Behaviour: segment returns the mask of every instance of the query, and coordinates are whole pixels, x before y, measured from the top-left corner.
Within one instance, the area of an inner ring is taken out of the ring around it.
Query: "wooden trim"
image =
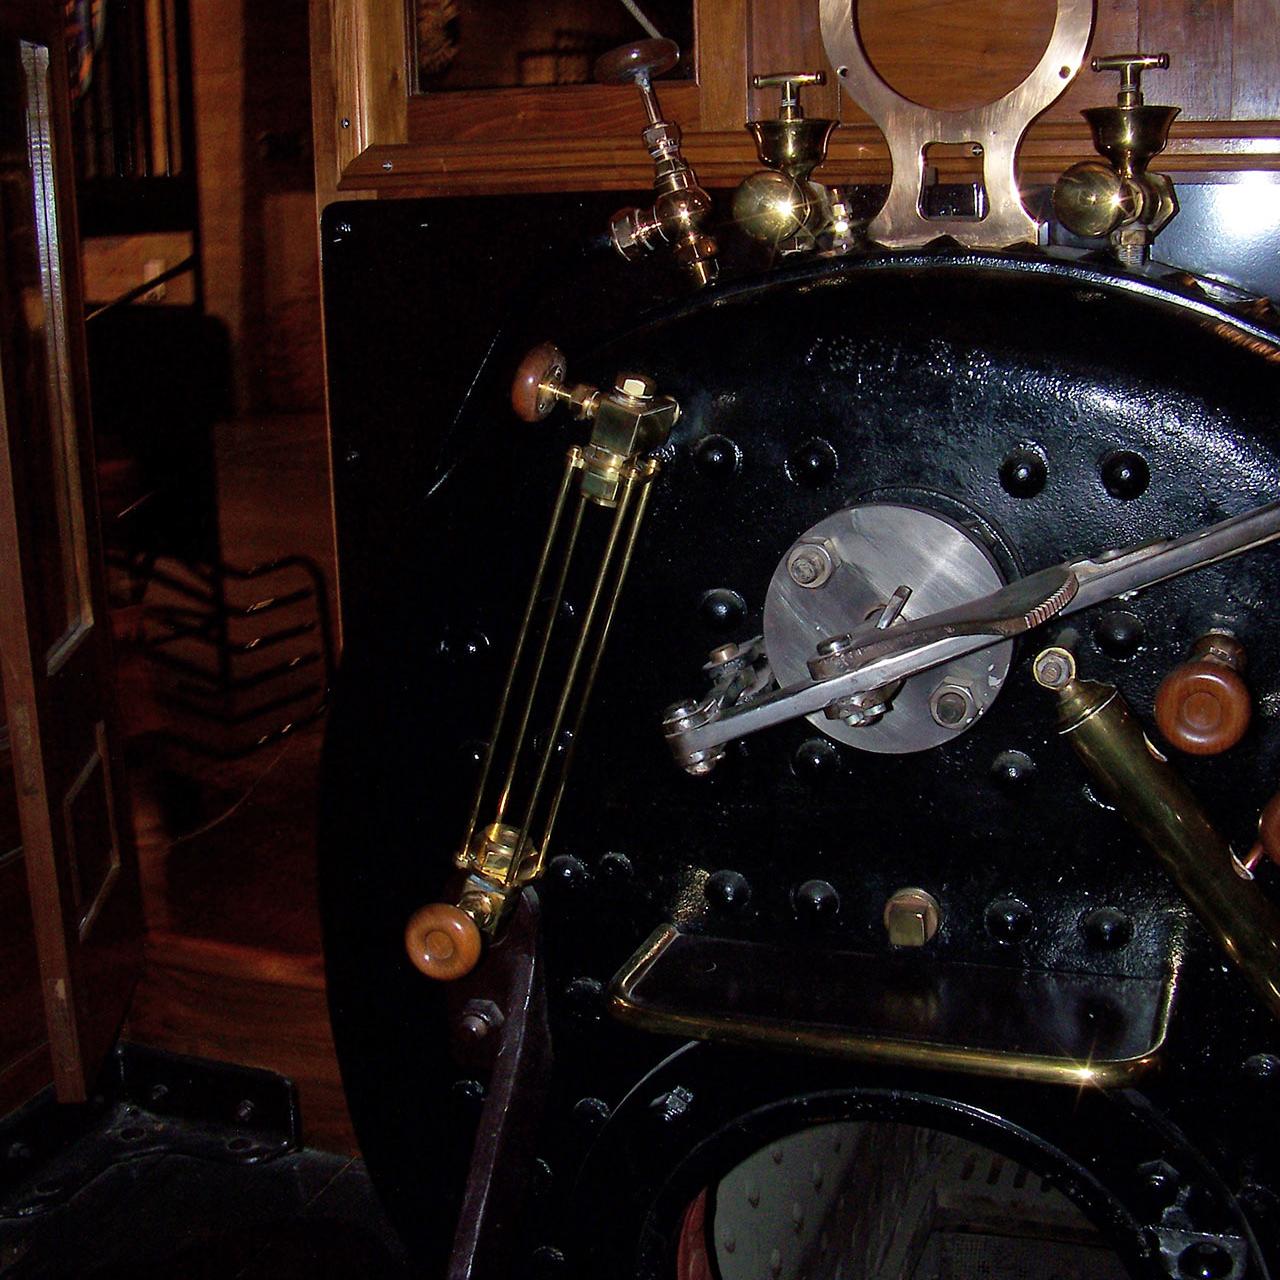
[[[747,84],[749,72],[748,34],[749,30],[748,0],[703,0],[695,5],[695,44],[700,92],[700,126],[710,132],[743,128],[748,116]],[[664,109],[673,112],[671,117],[687,128],[675,105],[666,106],[667,90],[662,88]]]
[[[329,126],[336,139],[336,158],[341,171],[371,146],[403,143],[406,139],[406,111],[409,86],[407,81],[408,65],[407,6],[400,0],[330,0],[331,40],[331,64],[334,89],[334,114]]]
[[[144,955],[147,966],[158,966],[219,977],[318,991],[325,990],[323,963],[318,955],[281,952],[154,930],[145,937]]]
[[[423,147],[373,148],[348,167],[340,190],[364,190],[397,197],[584,190],[645,189],[652,181],[652,165],[631,134],[619,134],[609,137],[584,138],[569,148],[555,141],[530,141],[517,152],[505,141],[480,141]],[[1170,171],[1280,170],[1280,122],[1193,121],[1176,124],[1168,150],[1160,156],[1157,168]],[[1085,123],[1049,122],[1032,127],[1019,154],[1022,177],[1048,182],[1072,163],[1095,156]],[[832,140],[828,162],[815,176],[828,182],[886,181],[890,171],[888,153],[879,131],[870,123],[843,126]],[[751,140],[744,131],[688,134],[684,152],[707,187],[732,186],[759,166]]]

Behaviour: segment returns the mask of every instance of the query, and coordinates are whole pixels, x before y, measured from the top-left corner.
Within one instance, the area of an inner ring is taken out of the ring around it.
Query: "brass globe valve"
[[[752,76],[753,88],[779,87],[782,98],[777,118],[747,121],[746,127],[755,141],[758,156],[767,169],[750,175],[738,187],[733,200],[733,221],[750,237],[777,246],[784,254],[814,247],[816,234],[833,221],[828,189],[810,181],[811,172],[825,160],[829,139],[838,122],[827,118],[806,118],[800,102],[800,87],[826,84],[826,73],[820,72],[781,72]]]
[[[1147,261],[1154,238],[1179,211],[1173,184],[1168,175],[1148,173],[1147,164],[1166,147],[1169,129],[1180,108],[1145,105],[1141,88],[1142,71],[1168,68],[1169,55],[1136,53],[1095,57],[1090,64],[1094,72],[1117,72],[1121,79],[1115,107],[1095,107],[1082,112],[1092,131],[1095,148],[1106,161],[1088,160],[1068,168],[1054,188],[1053,203],[1055,214],[1064,227],[1080,236],[1106,236],[1117,259],[1127,266],[1141,266]]]
[[[672,68],[679,59],[679,48],[672,40],[650,39],[623,46],[601,55],[594,67],[596,81],[612,84],[634,83],[640,92],[647,122],[641,136],[655,165],[655,203],[647,209],[631,208],[620,210],[610,221],[610,238],[616,250],[627,260],[637,259],[665,244],[670,247],[677,262],[688,272],[699,287],[708,284],[717,274],[715,238],[701,229],[712,209],[712,197],[703,189],[680,151],[681,131],[675,123],[663,119],[651,78]]]

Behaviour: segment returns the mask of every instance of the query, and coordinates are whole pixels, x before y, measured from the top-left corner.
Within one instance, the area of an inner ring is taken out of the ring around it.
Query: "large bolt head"
[[[972,724],[979,714],[979,708],[969,685],[958,681],[945,680],[938,685],[930,696],[929,709],[933,720],[941,727],[958,732]]]
[[[788,556],[787,565],[789,575],[796,585],[811,589],[823,586],[830,578],[835,568],[835,560],[830,550],[822,543],[804,543],[794,548]]]

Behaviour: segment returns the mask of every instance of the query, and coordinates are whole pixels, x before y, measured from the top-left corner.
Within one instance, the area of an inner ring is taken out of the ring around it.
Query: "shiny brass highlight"
[[[1065,735],[1105,795],[1154,852],[1190,906],[1229,959],[1249,981],[1274,1017],[1280,1018],[1280,912],[1262,892],[1236,874],[1231,847],[1216,830],[1184,780],[1154,748],[1116,688],[1078,678],[1072,660],[1069,672],[1060,678],[1044,680],[1041,673],[1067,651],[1045,650],[1035,661],[1036,679],[1056,691],[1060,731]]]

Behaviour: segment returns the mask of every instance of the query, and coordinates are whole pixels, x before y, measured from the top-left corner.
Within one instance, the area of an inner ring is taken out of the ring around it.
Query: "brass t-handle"
[[[1116,105],[1123,108],[1141,106],[1144,101],[1141,89],[1141,74],[1147,70],[1168,68],[1170,61],[1168,53],[1152,54],[1133,53],[1098,56],[1091,59],[1091,69],[1095,72],[1119,72],[1120,82]]]
[[[799,91],[802,86],[815,85],[824,85],[826,81],[825,73],[821,71],[815,72],[783,72],[752,76],[752,84],[755,89],[777,86],[781,89],[781,99],[779,119],[786,121],[804,119],[804,113],[800,104]]]

